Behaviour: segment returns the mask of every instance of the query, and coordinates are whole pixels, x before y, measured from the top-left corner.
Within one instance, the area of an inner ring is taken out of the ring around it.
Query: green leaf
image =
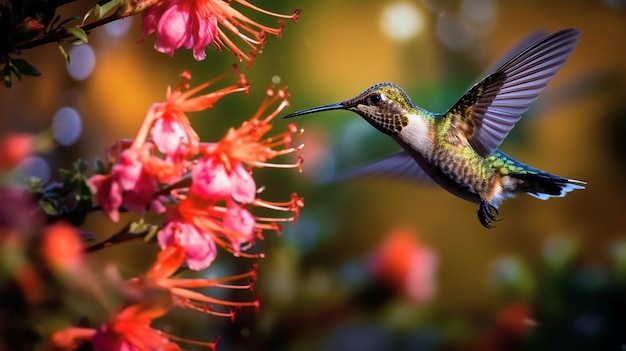
[[[79,41],[73,44],[78,44],[87,43],[88,41],[87,33],[81,28],[77,27],[73,27],[66,29],[70,32],[76,37]]]
[[[94,172],[97,174],[107,174],[108,168],[105,164],[100,158],[96,157],[95,161],[94,162]]]
[[[65,50],[60,44],[58,47],[58,48],[61,53],[64,57],[66,61],[66,63],[70,64],[70,57]]]
[[[119,4],[119,0],[111,0],[101,5],[97,4],[94,9],[95,14],[95,18],[98,19],[102,18],[107,13]]]
[[[159,227],[155,225],[151,225],[149,228],[149,230],[143,238],[144,242],[150,242],[158,232],[159,231]]]
[[[11,58],[8,63],[8,66],[11,72],[21,81],[21,73],[17,67],[13,64],[13,60]]]
[[[12,85],[11,73],[10,70],[6,70],[6,68],[3,72],[3,82],[5,86],[5,87],[10,88]]]
[[[65,182],[71,178],[71,173],[69,170],[63,169],[59,169],[58,173],[59,173],[60,176],[62,181]]]
[[[147,224],[145,223],[143,218],[141,218],[135,221],[130,224],[129,232],[132,233],[137,233],[143,231],[147,229]]]
[[[88,166],[87,162],[81,159],[79,159],[74,163],[74,167],[77,172],[82,175],[86,174],[87,170],[88,170]]]
[[[12,59],[11,61],[14,66],[18,69],[21,74],[29,76],[40,76],[41,72],[31,65],[25,60],[21,59]]]
[[[87,20],[94,10],[95,9],[92,9],[88,11],[83,17],[80,25],[83,26]]]
[[[42,199],[39,203],[40,207],[43,209],[45,213],[49,215],[54,216],[58,215],[58,213],[54,206],[49,200],[50,199]]]

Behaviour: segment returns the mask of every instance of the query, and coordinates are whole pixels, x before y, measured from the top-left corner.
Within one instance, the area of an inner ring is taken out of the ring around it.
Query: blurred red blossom
[[[42,255],[47,264],[53,269],[61,271],[73,271],[80,267],[84,262],[84,248],[83,239],[76,228],[63,222],[59,222],[48,226],[43,229],[42,238]]]
[[[0,171],[13,169],[33,153],[35,149],[35,138],[33,135],[25,133],[10,133],[0,138]]]
[[[437,288],[436,272],[437,268],[437,256],[434,250],[421,243],[410,230],[401,228],[393,231],[388,235],[384,242],[374,255],[371,267],[374,274],[377,278],[411,300],[419,302],[425,302],[430,300],[435,296]]]

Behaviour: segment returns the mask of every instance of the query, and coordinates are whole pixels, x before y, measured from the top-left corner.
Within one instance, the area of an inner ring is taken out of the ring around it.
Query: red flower
[[[188,308],[215,315],[233,318],[236,310],[243,307],[250,307],[259,308],[260,302],[257,298],[252,301],[231,301],[214,298],[190,289],[198,289],[212,287],[241,290],[251,290],[256,279],[256,266],[251,270],[245,273],[233,276],[211,279],[193,279],[177,278],[171,277],[181,266],[186,254],[183,248],[177,245],[170,245],[159,254],[157,259],[149,271],[144,277],[131,279],[129,283],[131,287],[135,287],[147,291],[146,296],[159,296],[151,291],[154,289],[160,289],[166,291],[170,294],[173,306]],[[247,281],[242,284],[232,284],[238,281]]]
[[[397,290],[406,297],[417,302],[424,302],[433,298],[436,292],[437,284],[436,280],[437,256],[433,250],[419,242],[415,236],[408,230],[400,229],[392,232],[374,256],[372,269],[377,278]]]
[[[0,171],[4,171],[13,169],[32,154],[35,150],[35,136],[23,133],[11,133],[4,136],[0,139]]]
[[[152,350],[175,351],[183,350],[178,345],[170,341],[165,333],[149,327],[153,319],[161,316],[165,311],[155,309],[140,305],[131,305],[119,313],[106,323],[99,327],[92,340],[94,351],[135,351]]]

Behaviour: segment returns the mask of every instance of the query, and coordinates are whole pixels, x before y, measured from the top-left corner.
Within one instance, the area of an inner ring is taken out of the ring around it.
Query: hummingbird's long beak
[[[302,110],[291,113],[283,117],[284,118],[291,118],[303,115],[308,114],[325,111],[346,109],[348,107],[342,103],[334,103],[336,104],[331,104]]]

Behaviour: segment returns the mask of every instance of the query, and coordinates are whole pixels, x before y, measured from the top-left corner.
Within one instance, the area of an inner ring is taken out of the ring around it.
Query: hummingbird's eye
[[[377,105],[379,104],[381,100],[381,96],[379,93],[375,93],[375,94],[370,95],[369,99],[370,105]]]

